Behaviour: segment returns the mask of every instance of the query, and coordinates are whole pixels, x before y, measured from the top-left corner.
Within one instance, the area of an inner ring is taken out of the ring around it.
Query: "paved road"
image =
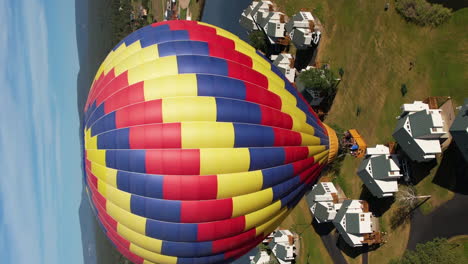
[[[419,210],[415,211],[414,215],[411,221],[411,226],[410,237],[407,248],[411,250],[415,249],[417,243],[423,243],[431,240],[436,237],[443,237],[448,238],[459,235],[464,235],[468,234],[468,195],[456,194],[453,199],[447,202],[428,215],[423,215]]]
[[[368,252],[366,252],[362,254],[362,264],[368,264]]]
[[[342,253],[342,251],[337,247],[338,235],[331,232],[334,226],[330,223],[326,224],[318,224],[314,220],[312,224],[317,234],[319,234],[322,241],[329,254],[332,259],[334,264],[348,264]]]

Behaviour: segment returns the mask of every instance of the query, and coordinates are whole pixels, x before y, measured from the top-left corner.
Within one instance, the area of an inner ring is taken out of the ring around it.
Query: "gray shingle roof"
[[[360,233],[359,224],[360,219],[359,217],[359,213],[347,213],[346,216],[346,231],[349,233],[355,234],[359,234]]]
[[[329,214],[327,203],[316,203],[316,207],[315,209],[314,216],[319,222],[323,222],[328,220]]]
[[[334,225],[337,230],[341,235],[341,236],[345,241],[347,243],[350,245],[353,245],[353,241],[349,238],[345,229],[342,225],[341,222],[345,216],[347,211],[346,208],[349,207],[352,202],[352,200],[345,200],[342,204],[340,211],[339,209],[338,211],[333,221],[332,221]]]
[[[285,247],[286,246],[280,245],[282,244],[277,244],[276,249],[276,254],[275,256],[280,259],[285,260],[287,255],[287,251]]]
[[[404,127],[405,123],[409,117],[408,115],[398,120],[396,128],[392,134],[393,138],[397,141],[398,144],[408,156],[411,159],[415,161],[425,161],[424,157],[425,153],[421,148],[416,142],[415,140]]]
[[[450,128],[450,132],[458,148],[461,152],[465,160],[468,162],[468,134],[467,130],[468,126],[468,98],[466,98],[462,107],[459,111],[451,127]]]
[[[357,173],[358,175],[366,186],[367,188],[372,194],[373,195],[377,197],[383,197],[384,193],[383,191],[372,176],[367,170],[366,167],[368,166],[369,162],[372,162],[371,158],[365,158],[361,163],[358,169]],[[372,172],[374,172],[374,168],[372,168]]]
[[[408,116],[411,128],[412,135],[414,138],[418,138],[431,134],[430,130],[432,127],[432,120],[431,115],[424,110],[420,111],[412,114]]]

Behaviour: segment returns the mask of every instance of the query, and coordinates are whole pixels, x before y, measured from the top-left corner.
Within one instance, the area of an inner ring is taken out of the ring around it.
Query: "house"
[[[449,130],[455,143],[462,154],[463,158],[468,162],[468,98],[466,98],[463,105],[459,109],[459,111],[456,117]]]
[[[398,185],[397,180],[404,175],[400,174],[399,162],[395,155],[390,155],[389,148],[383,145],[377,145],[373,148],[367,148],[366,156],[359,166],[357,173],[370,192],[376,197],[380,198],[393,196],[394,193],[398,191]]]
[[[273,239],[269,245],[280,264],[288,264],[293,262],[295,258],[296,249],[294,244],[295,240],[294,235],[288,230],[278,230],[273,232]]]
[[[267,264],[270,262],[271,258],[266,251],[261,251],[255,256],[250,256],[250,264]]]
[[[259,29],[256,23],[258,13],[273,11],[273,5],[271,1],[253,1],[242,13],[238,23],[242,24],[240,25],[249,31],[255,30],[259,30]]]
[[[286,23],[285,28],[288,33],[291,40],[298,49],[305,49],[311,46],[316,46],[319,44],[321,33],[315,25],[315,21],[311,13],[302,11],[293,16],[290,20]]]
[[[333,221],[334,226],[346,243],[352,247],[357,247],[365,245],[381,244],[382,240],[382,236],[378,229],[378,220],[369,211],[367,202],[360,200],[344,200]]]
[[[405,104],[401,107],[402,113],[398,118],[397,126],[393,133],[394,138],[398,144],[411,160],[419,162],[429,161],[435,158],[435,154],[441,153],[440,138],[447,133],[444,128],[444,121],[441,114],[442,110],[438,109],[430,109],[428,104],[426,104],[420,101],[416,101],[411,104]]]
[[[335,218],[337,211],[341,206],[341,201],[346,197],[339,197],[339,193],[332,182],[320,182],[313,186],[312,190],[306,195],[306,200],[309,206],[311,212],[318,223],[331,222]]]
[[[272,44],[276,42],[277,39],[284,37],[285,33],[285,16],[282,12],[274,11],[267,12],[258,12],[256,21],[259,27],[261,27],[269,39]]]
[[[273,64],[278,67],[278,68],[285,76],[291,83],[294,83],[296,73],[296,69],[294,67],[294,59],[292,55],[288,53],[281,53],[278,55],[273,55],[271,56],[271,60],[273,60]]]

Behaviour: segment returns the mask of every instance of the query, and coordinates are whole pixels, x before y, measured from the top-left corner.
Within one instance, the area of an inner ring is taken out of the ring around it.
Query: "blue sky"
[[[68,0],[43,1],[37,0],[9,0],[0,2],[0,253],[2,263],[82,263],[83,259],[78,211],[81,195],[81,178],[79,135],[79,124],[76,93],[76,79],[79,68],[76,42],[74,1]]]

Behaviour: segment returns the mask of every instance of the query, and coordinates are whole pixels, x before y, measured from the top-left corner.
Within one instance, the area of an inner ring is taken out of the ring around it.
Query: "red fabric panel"
[[[264,125],[279,127],[287,129],[292,129],[293,125],[293,121],[290,115],[284,113],[280,111],[273,108],[261,105],[260,104],[260,108],[262,117],[261,124]]]
[[[317,179],[320,174],[321,170],[323,169],[324,165],[321,165],[317,167],[312,174],[311,177],[308,178],[305,182],[305,184],[309,184],[313,183]]]
[[[319,165],[318,163],[314,163],[312,166],[307,168],[306,170],[299,174],[301,182],[306,182],[306,181],[310,176],[310,175],[316,171],[318,171]]]
[[[261,242],[264,238],[264,236],[259,236],[250,242],[245,244],[244,246],[231,251],[229,251],[224,254],[224,258],[227,260],[228,259],[234,259],[239,257],[245,254]]]
[[[301,134],[297,132],[280,128],[273,127],[274,137],[274,146],[300,146],[301,144]]]
[[[314,156],[307,158],[293,163],[294,170],[294,174],[296,175],[300,173],[306,169],[307,168],[311,166],[315,163]]]
[[[130,127],[129,138],[130,149],[145,149],[168,148],[181,148],[181,123],[162,123],[156,124]]]
[[[172,200],[203,200],[216,199],[217,195],[217,176],[215,175],[203,176],[172,175],[164,177],[163,186],[163,199]]]
[[[235,236],[219,240],[216,240],[212,242],[212,253],[215,254],[222,252],[224,252],[234,248],[238,248],[241,245],[243,245],[253,240],[255,240],[256,236],[256,232],[255,228],[248,230],[248,231]]]
[[[155,149],[153,150],[146,150],[146,173],[155,174],[187,175],[200,175],[200,153],[198,149]]]
[[[262,87],[268,88],[268,79],[262,74],[252,69],[246,67],[237,63],[229,61],[227,61],[228,69],[228,76],[234,78],[247,81],[258,85]]]
[[[281,102],[281,98],[277,95],[269,91],[265,88],[258,86],[248,82],[244,82],[246,89],[246,101],[254,102],[260,104],[264,105],[269,106],[276,109],[281,109],[282,104]]]
[[[245,228],[245,216],[240,216],[238,217],[229,219],[221,221],[217,221],[198,224],[198,228],[197,239],[199,241],[209,241],[227,237],[243,232]]]
[[[94,90],[92,90],[88,97],[89,97],[90,101],[90,103],[94,102],[97,98],[97,97],[108,84],[116,77],[115,75],[115,71],[116,70],[112,69],[105,75],[102,75],[102,79],[101,77],[95,84]]]
[[[215,200],[193,201],[181,201],[181,222],[188,223],[209,222],[218,220],[229,219],[232,215],[233,205],[232,198]]]
[[[144,94],[144,82],[142,81],[129,86],[121,90],[116,93],[105,99],[104,104],[104,109],[106,114],[116,110],[122,107],[141,102],[145,101]]]
[[[242,53],[232,49],[227,49],[223,46],[221,46],[217,43],[210,42],[209,44],[208,42],[209,50],[209,55],[215,57],[221,58],[237,62],[250,68],[252,68],[253,64],[252,59],[246,55]]]
[[[296,161],[300,161],[306,159],[308,155],[308,148],[306,147],[298,147],[290,148],[286,147],[285,149],[284,147],[285,153],[285,164],[287,164]],[[295,174],[297,174],[296,169],[295,169]],[[296,166],[293,167],[297,168],[296,167]]]
[[[116,118],[115,116],[116,124],[116,128],[121,128],[138,125],[156,123],[162,123],[162,100],[158,99],[160,100],[155,100],[136,104],[126,107],[116,111]]]
[[[98,85],[102,82],[102,80],[104,77],[104,71],[103,71],[98,78],[94,80],[91,86],[86,103],[85,108],[85,112],[92,103],[92,100],[94,100],[94,96],[92,96],[96,93]],[[113,68],[111,71],[113,72]]]
[[[96,93],[96,101],[97,105],[99,105],[108,97],[121,89],[125,88],[129,85],[128,80],[128,71],[126,71],[121,74],[113,79],[107,84],[100,89],[101,90]]]
[[[169,27],[171,31],[176,30],[191,30],[195,28],[199,28],[200,27],[195,21],[179,20],[175,20],[171,22],[173,23],[169,23]]]

